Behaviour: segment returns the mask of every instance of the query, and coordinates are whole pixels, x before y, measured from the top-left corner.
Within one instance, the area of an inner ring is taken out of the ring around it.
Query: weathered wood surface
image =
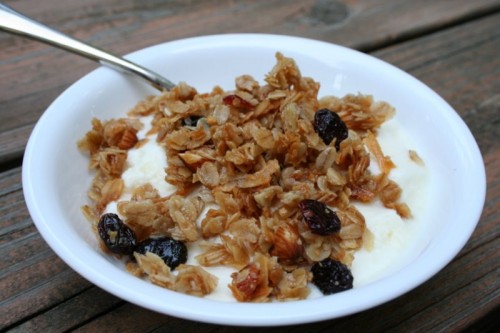
[[[394,301],[352,316],[313,324],[263,329],[270,332],[361,331],[377,332],[442,331],[493,331],[500,307],[500,271],[499,267],[500,157],[500,1],[296,1],[149,1],[144,3],[132,1],[54,1],[6,1],[17,9],[52,26],[119,54],[169,40],[204,34],[236,32],[278,33],[302,36],[338,43],[366,51],[407,71],[424,82],[446,99],[466,122],[478,142],[486,165],[488,185],[486,203],[480,222],[471,239],[451,264],[426,283]],[[31,221],[22,196],[20,158],[32,127],[47,105],[72,82],[96,66],[88,61],[34,42],[0,33],[0,191],[0,330],[19,332],[35,331],[130,332],[194,331],[201,332],[233,332],[235,328],[193,322],[158,314],[123,301],[94,286],[65,265],[46,245]],[[237,328],[243,332],[252,332],[255,328]]]
[[[366,51],[374,50],[383,46],[427,33],[500,10],[500,0],[440,0],[399,1],[395,0],[348,1],[317,0],[297,1],[276,0],[268,1],[199,1],[164,1],[160,0],[140,2],[130,0],[84,1],[72,0],[64,1],[64,5],[51,1],[30,0],[26,1],[6,1],[7,4],[31,17],[57,29],[117,54],[125,54],[155,44],[181,38],[209,34],[244,32],[271,33],[302,36],[331,42]],[[0,132],[14,139],[6,141],[0,136],[0,162],[20,158],[33,125],[50,103],[66,88],[77,79],[98,66],[90,61],[27,39],[0,33]]]

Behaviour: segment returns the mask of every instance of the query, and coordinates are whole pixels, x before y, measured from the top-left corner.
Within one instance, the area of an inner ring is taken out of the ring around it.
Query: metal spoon
[[[11,33],[27,37],[37,41],[43,42],[85,57],[98,62],[107,67],[140,77],[147,82],[160,91],[173,89],[175,84],[158,74],[139,65],[99,49],[48,27],[38,22],[19,13],[7,6],[0,3],[0,29]]]

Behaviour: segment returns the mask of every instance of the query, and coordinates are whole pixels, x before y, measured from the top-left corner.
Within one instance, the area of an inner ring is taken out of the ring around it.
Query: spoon
[[[36,21],[17,12],[11,8],[5,5],[0,3],[0,30],[30,38],[34,40],[42,42],[82,56],[100,63],[101,65],[133,75],[141,78],[160,91],[169,90],[173,88],[175,84],[158,74],[137,64],[99,49],[48,27]]]

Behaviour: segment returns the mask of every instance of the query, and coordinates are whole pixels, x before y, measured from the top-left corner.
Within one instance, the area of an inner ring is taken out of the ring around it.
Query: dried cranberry
[[[316,200],[307,199],[302,201],[298,205],[305,221],[313,233],[325,236],[330,235],[334,233],[339,231],[341,226],[340,221],[336,213],[329,208],[323,203]]]
[[[153,253],[157,255],[173,270],[179,265],[187,261],[187,249],[186,245],[182,242],[168,237],[163,237],[159,238],[150,238],[145,240],[138,245],[135,251],[144,255],[147,251]]]
[[[321,109],[316,112],[315,115],[314,129],[322,139],[325,144],[329,145],[334,138],[336,139],[335,144],[336,149],[339,150],[341,142],[348,137],[348,129],[347,127],[338,114],[328,109]]]
[[[313,276],[312,281],[320,290],[323,294],[327,295],[347,290],[353,288],[353,277],[351,272],[348,267],[340,262],[328,258],[314,264],[311,269]]]
[[[98,234],[108,249],[114,253],[124,255],[132,254],[136,245],[136,237],[133,231],[126,225],[122,221],[116,214],[110,213],[102,215],[98,223]]]

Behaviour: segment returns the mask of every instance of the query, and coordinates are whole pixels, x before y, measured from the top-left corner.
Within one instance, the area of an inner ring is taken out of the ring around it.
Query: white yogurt
[[[128,151],[126,171],[122,175],[125,184],[126,192],[134,188],[148,183],[158,190],[160,196],[164,197],[175,192],[175,186],[172,185],[165,181],[165,168],[167,164],[167,157],[164,149],[152,138],[144,145],[137,149],[132,149]]]
[[[411,160],[409,154],[410,149],[418,151],[412,144],[410,140],[396,120],[390,120],[381,127],[377,137],[384,154],[390,156],[397,167],[390,172],[390,178],[400,185],[403,190],[401,199],[410,207],[413,217],[409,219],[403,219],[393,210],[385,208],[379,201],[368,204],[359,204],[355,205],[365,218],[367,227],[373,236],[373,240],[355,253],[351,270],[354,277],[354,287],[363,286],[392,273],[400,269],[412,259],[421,247],[422,233],[426,230],[423,212],[429,199],[430,177],[427,168]]]

